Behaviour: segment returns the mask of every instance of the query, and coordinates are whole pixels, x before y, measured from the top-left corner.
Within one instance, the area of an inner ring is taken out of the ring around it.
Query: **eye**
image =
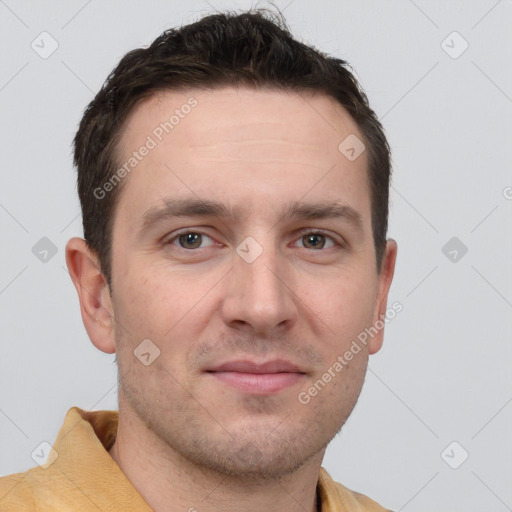
[[[213,245],[214,243],[212,239],[206,235],[196,232],[187,231],[177,235],[169,240],[168,243],[171,245],[176,245],[176,241],[181,248],[189,250],[197,249],[198,248],[202,248]],[[201,245],[204,241],[207,245]],[[209,243],[205,242],[209,241]]]
[[[299,239],[302,243],[304,248],[312,249],[316,250],[329,248],[334,247],[336,243],[333,238],[322,233],[311,232],[304,235]]]

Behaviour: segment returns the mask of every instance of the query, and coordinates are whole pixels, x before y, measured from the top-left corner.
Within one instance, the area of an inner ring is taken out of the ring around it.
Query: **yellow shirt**
[[[41,512],[126,512],[130,511],[151,512],[151,509],[132,485],[108,452],[115,440],[118,423],[118,411],[100,411],[88,412],[73,406],[67,414],[52,451],[48,445],[35,452],[35,457],[49,455],[39,465],[23,473],[19,473],[0,478],[0,512],[36,511]],[[322,512],[385,512],[385,509],[367,497],[349,490],[333,480],[325,469],[321,468],[317,488]]]

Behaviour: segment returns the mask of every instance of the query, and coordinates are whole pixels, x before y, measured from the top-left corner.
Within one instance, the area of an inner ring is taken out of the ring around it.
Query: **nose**
[[[267,247],[252,263],[242,257],[238,253],[234,253],[233,265],[230,273],[227,277],[225,294],[222,304],[222,312],[223,320],[229,327],[265,336],[270,336],[277,331],[285,331],[293,326],[298,319],[297,301],[293,292],[294,287],[291,270],[287,267],[286,262],[274,249]]]

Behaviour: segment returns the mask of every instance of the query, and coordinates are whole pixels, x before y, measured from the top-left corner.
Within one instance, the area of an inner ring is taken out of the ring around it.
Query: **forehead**
[[[206,146],[210,143],[230,143],[252,138],[261,139],[269,135],[279,136],[282,141],[314,147],[325,152],[328,144],[338,141],[345,134],[355,134],[362,138],[357,124],[344,108],[333,98],[324,94],[267,88],[228,87],[208,90],[191,89],[186,91],[158,91],[149,98],[138,103],[126,120],[120,144],[121,150],[131,149],[144,141],[144,136],[151,135],[161,147],[170,144],[181,145],[185,142],[195,146]]]
[[[242,212],[257,208],[260,216],[266,211],[270,217],[274,205],[279,211],[283,202],[296,201],[307,194],[310,199],[340,200],[369,211],[369,193],[366,151],[352,162],[340,152],[339,145],[348,137],[363,138],[355,121],[334,99],[325,95],[268,89],[224,88],[211,90],[163,91],[138,104],[127,120],[118,146],[118,159],[121,165],[131,163],[116,210],[124,219],[139,222],[146,210],[168,197],[185,198],[193,196],[200,199],[222,201]]]

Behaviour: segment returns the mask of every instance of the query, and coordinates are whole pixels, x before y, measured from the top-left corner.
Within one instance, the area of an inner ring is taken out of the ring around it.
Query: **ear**
[[[106,353],[115,353],[114,314],[108,285],[104,276],[101,271],[98,257],[88,246],[84,239],[76,237],[69,240],[66,246],[66,263],[74,285],[78,293],[82,318],[86,330],[93,344],[100,350]]]
[[[380,326],[380,322],[384,322],[384,318],[387,310],[387,302],[388,294],[391,284],[393,278],[397,253],[397,245],[396,241],[392,239],[388,239],[386,244],[385,253],[384,253],[380,271],[378,278],[378,286],[374,312],[372,322],[372,326]],[[374,354],[382,347],[384,334],[384,327],[379,328],[377,334],[373,336],[369,343],[369,353]]]

